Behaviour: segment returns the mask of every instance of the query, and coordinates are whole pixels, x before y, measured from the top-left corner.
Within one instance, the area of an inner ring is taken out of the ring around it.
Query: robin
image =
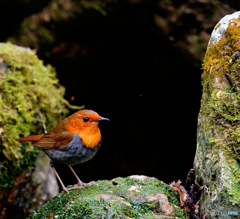
[[[91,183],[83,183],[79,178],[71,166],[85,162],[93,158],[99,149],[101,145],[101,134],[100,130],[98,126],[100,121],[106,120],[109,121],[109,119],[102,117],[97,113],[91,110],[81,110],[68,117],[63,120],[54,128],[49,132],[45,134],[24,137],[19,139],[20,142],[24,141],[28,141],[35,142],[33,146],[40,148],[48,155],[51,160],[50,163],[62,187],[65,192],[69,192],[70,190],[82,188],[78,186],[83,186],[94,185]],[[74,175],[78,181],[76,186],[70,188],[66,188],[54,167],[54,163],[59,163],[68,165]]]

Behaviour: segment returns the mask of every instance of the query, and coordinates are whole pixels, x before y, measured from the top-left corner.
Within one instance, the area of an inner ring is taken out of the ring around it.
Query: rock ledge
[[[119,177],[109,181],[105,180],[98,181],[95,183],[99,186],[91,186],[77,190],[73,190],[68,194],[62,193],[55,197],[46,204],[38,211],[34,212],[28,219],[43,218],[117,218],[185,218],[186,214],[183,210],[179,208],[179,200],[177,192],[171,187],[153,177],[141,176],[134,175],[129,177],[123,178]]]

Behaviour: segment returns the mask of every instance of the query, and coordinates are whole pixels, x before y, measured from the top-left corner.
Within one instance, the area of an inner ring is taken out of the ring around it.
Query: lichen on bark
[[[232,216],[224,215],[216,215],[216,212],[220,212],[232,210],[240,212],[240,119],[240,51],[240,23],[239,12],[224,17],[216,26],[211,36],[205,56],[203,68],[204,70],[202,77],[203,93],[201,103],[201,107],[198,120],[197,145],[197,149],[194,163],[197,183],[206,188],[202,194],[200,207],[203,214],[210,218],[229,218]]]

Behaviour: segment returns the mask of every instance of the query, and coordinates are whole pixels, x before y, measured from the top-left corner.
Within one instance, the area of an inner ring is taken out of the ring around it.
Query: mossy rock
[[[0,129],[0,158],[1,162],[0,169],[0,190],[11,187],[16,178],[26,170],[33,167],[39,150],[33,148],[30,144],[21,144],[16,140],[23,136],[43,132],[43,124],[46,124],[48,130],[54,127],[68,112],[70,105],[64,98],[65,88],[59,84],[55,70],[51,65],[44,65],[42,60],[39,60],[35,52],[27,48],[20,47],[10,44],[1,43],[0,46]],[[3,192],[0,198],[5,195]]]
[[[110,181],[105,180],[97,181],[95,185],[70,191],[69,193],[62,193],[52,199],[39,210],[33,213],[28,219],[55,218],[61,219],[70,218],[95,218],[93,219],[102,218],[185,218],[186,212],[179,208],[179,200],[177,192],[171,187],[153,177],[141,176],[134,175],[126,178],[116,178]]]
[[[239,41],[240,33],[240,11],[223,17],[216,26],[213,31],[209,42],[204,61],[202,78],[203,92],[201,103],[201,107],[198,119],[197,146],[196,154],[194,162],[194,166],[197,184],[202,186],[203,190],[199,204],[201,213],[208,218],[216,218],[229,219],[233,216],[225,214],[228,211],[240,212],[240,161],[239,159],[240,153],[240,79],[239,75],[240,69],[240,45]]]

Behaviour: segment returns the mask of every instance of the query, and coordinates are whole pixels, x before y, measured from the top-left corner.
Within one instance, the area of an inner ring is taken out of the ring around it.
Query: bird
[[[100,121],[106,120],[107,121],[111,121],[107,118],[101,117],[99,114],[92,110],[85,109],[83,110],[79,110],[63,120],[54,128],[50,131],[44,134],[23,137],[17,140],[20,142],[29,141],[34,142],[34,146],[43,150],[47,154],[50,159],[50,164],[64,191],[68,193],[70,190],[77,189],[88,186],[89,185],[93,185],[93,183],[83,183],[75,172],[71,166],[79,164],[87,161],[91,159],[95,156],[99,149],[102,141],[101,132],[98,126]],[[68,165],[77,180],[77,185],[70,188],[65,187],[63,183],[54,166],[57,163]]]

